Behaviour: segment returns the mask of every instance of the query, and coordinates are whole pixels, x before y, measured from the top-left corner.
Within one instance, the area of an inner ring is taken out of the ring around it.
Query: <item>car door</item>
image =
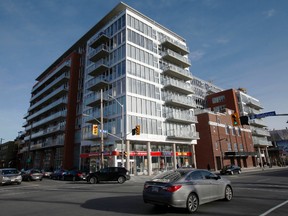
[[[190,174],[186,179],[191,185],[192,190],[196,192],[199,198],[199,200],[200,204],[205,203],[210,199],[210,182],[203,178],[203,176],[200,170],[196,170],[191,173]]]
[[[219,199],[220,193],[222,193],[222,181],[214,174],[208,171],[203,170],[202,173],[208,184],[209,181],[209,188],[210,196],[209,201],[211,201]]]

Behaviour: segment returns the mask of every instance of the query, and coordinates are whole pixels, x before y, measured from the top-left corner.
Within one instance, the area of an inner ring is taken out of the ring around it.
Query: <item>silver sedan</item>
[[[200,205],[217,200],[222,199],[229,201],[233,198],[233,192],[230,180],[228,180],[212,173],[206,170],[192,169],[176,169],[178,170],[164,172],[156,176],[149,181],[145,181],[143,192],[143,199],[145,203],[149,203],[158,206],[164,205],[165,206],[170,206],[180,208],[186,208],[191,213],[197,211],[199,205]]]

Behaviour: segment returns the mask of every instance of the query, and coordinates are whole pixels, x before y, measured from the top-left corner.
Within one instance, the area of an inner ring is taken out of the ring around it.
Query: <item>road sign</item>
[[[276,112],[274,111],[269,112],[263,113],[251,115],[250,118],[251,119],[255,119],[255,118],[259,119],[260,118],[264,118],[270,116],[276,116]]]

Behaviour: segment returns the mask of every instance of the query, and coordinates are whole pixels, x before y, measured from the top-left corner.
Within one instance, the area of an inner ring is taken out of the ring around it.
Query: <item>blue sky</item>
[[[249,95],[259,99],[264,108],[263,112],[276,111],[277,114],[288,113],[287,89],[288,79],[288,1],[284,0],[181,0],[128,0],[123,2],[175,32],[186,39],[190,50],[190,58],[192,62],[190,70],[194,75],[202,79],[211,81],[216,85],[226,89],[242,87],[246,88]],[[51,0],[47,1],[31,0],[0,0],[0,122],[0,137],[5,142],[15,139],[19,131],[23,130],[22,125],[24,121],[23,116],[28,111],[31,89],[37,76],[42,72],[114,7],[120,1],[112,0]],[[287,127],[288,116],[283,117],[269,117],[264,119],[270,129],[283,129]]]

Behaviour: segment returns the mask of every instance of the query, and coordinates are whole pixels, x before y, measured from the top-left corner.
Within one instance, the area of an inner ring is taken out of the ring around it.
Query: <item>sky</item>
[[[190,52],[189,57],[192,63],[190,70],[192,74],[204,80],[210,81],[224,89],[246,88],[249,95],[259,100],[263,108],[262,113],[274,111],[278,114],[288,114],[288,108],[287,92],[288,74],[288,1],[284,0],[147,0],[128,0],[123,2],[147,16],[186,39]],[[20,131],[25,130],[22,126],[25,121],[23,117],[28,112],[32,86],[36,83],[35,79],[82,36],[120,2],[115,0],[41,0],[0,0],[0,139],[3,143],[14,140]],[[285,129],[287,125],[288,116],[274,116],[263,119],[269,129]]]

